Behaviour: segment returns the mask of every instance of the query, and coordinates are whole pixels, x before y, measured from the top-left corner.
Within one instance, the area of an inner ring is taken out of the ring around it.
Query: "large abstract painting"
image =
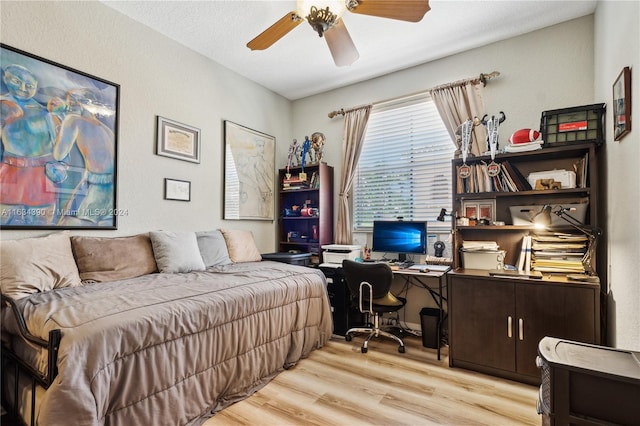
[[[1,105],[0,192],[0,226],[9,229],[117,229],[117,217],[129,212],[116,209],[116,178],[119,86],[115,84],[3,44],[0,47],[0,60],[2,76],[0,84]]]
[[[224,124],[225,146],[225,174],[224,219],[269,220],[274,220],[274,183],[275,151],[275,138],[265,134],[225,120]]]

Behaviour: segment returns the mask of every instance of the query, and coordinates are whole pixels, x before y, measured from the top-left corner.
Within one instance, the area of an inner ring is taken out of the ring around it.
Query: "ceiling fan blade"
[[[429,0],[358,0],[357,5],[349,10],[354,13],[399,20],[413,22],[419,22],[430,9]]]
[[[297,15],[296,10],[288,13],[260,34],[249,42],[247,43],[247,47],[253,50],[265,50],[304,21]]]
[[[349,66],[359,58],[359,54],[342,19],[339,19],[334,26],[325,32],[324,33],[324,37],[330,50],[335,63],[338,66]]]

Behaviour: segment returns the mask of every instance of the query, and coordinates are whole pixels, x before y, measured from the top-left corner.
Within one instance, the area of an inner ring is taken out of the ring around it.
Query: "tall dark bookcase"
[[[322,245],[332,244],[334,240],[333,221],[333,167],[322,163],[305,166],[304,171],[307,176],[305,183],[292,183],[285,187],[287,169],[279,169],[278,191],[279,221],[278,231],[279,251],[284,252],[294,251],[312,254],[312,263],[322,263]],[[299,167],[289,168],[288,173],[295,179],[303,170]],[[314,212],[310,215],[298,214],[305,206]]]
[[[506,170],[513,182],[478,183],[459,178],[458,171],[463,164],[461,159],[452,160],[453,192],[452,196],[454,213],[452,218],[454,262],[453,271],[448,274],[449,343],[449,366],[466,368],[529,383],[540,383],[540,373],[535,364],[538,342],[545,336],[596,344],[601,344],[601,330],[605,328],[601,318],[601,302],[603,291],[599,282],[578,282],[571,278],[571,274],[543,273],[542,278],[498,276],[487,270],[465,268],[460,250],[464,241],[495,241],[505,252],[504,264],[517,265],[524,236],[537,236],[541,232],[531,223],[514,222],[514,212],[522,211],[519,206],[534,211],[547,204],[564,207],[581,204],[585,209],[583,223],[598,228],[599,190],[598,151],[601,141],[547,146],[535,151],[497,154],[494,163],[507,164]],[[530,173],[556,170],[576,170],[576,188],[534,189],[523,182]],[[489,223],[480,221],[473,226],[456,220],[456,216],[464,216],[464,206],[483,205],[494,205],[494,217]],[[490,156],[467,158],[466,164],[481,178],[482,168],[491,163]],[[582,234],[568,223],[561,221],[543,231]],[[602,275],[604,271],[601,260],[595,259],[596,270]],[[600,247],[597,252],[600,259],[605,257]]]

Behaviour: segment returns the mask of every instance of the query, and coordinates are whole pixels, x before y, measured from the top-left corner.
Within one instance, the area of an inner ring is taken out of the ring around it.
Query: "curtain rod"
[[[452,83],[448,83],[408,95],[404,95],[372,103],[375,105],[393,101],[399,99],[423,94],[431,90],[442,88],[451,87],[467,83],[478,84],[482,83],[483,87],[486,86],[487,81],[501,74],[497,70],[490,73],[481,73],[478,77],[461,80]],[[361,107],[354,107],[347,109],[341,108],[328,113],[328,118],[333,118],[338,115],[342,115],[353,110],[360,108]]]

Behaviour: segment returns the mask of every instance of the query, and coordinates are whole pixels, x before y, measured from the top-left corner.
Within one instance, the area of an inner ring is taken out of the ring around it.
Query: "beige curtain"
[[[480,91],[482,86],[476,81],[467,80],[436,87],[429,91],[433,99],[437,109],[452,139],[459,151],[461,144],[461,138],[456,132],[460,125],[465,121],[476,117],[481,118],[484,114],[484,107]],[[486,132],[484,126],[478,125],[473,128],[470,153],[476,157],[487,151],[486,140]]]
[[[351,244],[352,237],[349,193],[352,187],[356,168],[361,151],[372,105],[368,105],[354,109],[345,112],[344,119],[344,124],[342,158],[342,171],[338,207],[338,212],[336,234],[336,244]]]

